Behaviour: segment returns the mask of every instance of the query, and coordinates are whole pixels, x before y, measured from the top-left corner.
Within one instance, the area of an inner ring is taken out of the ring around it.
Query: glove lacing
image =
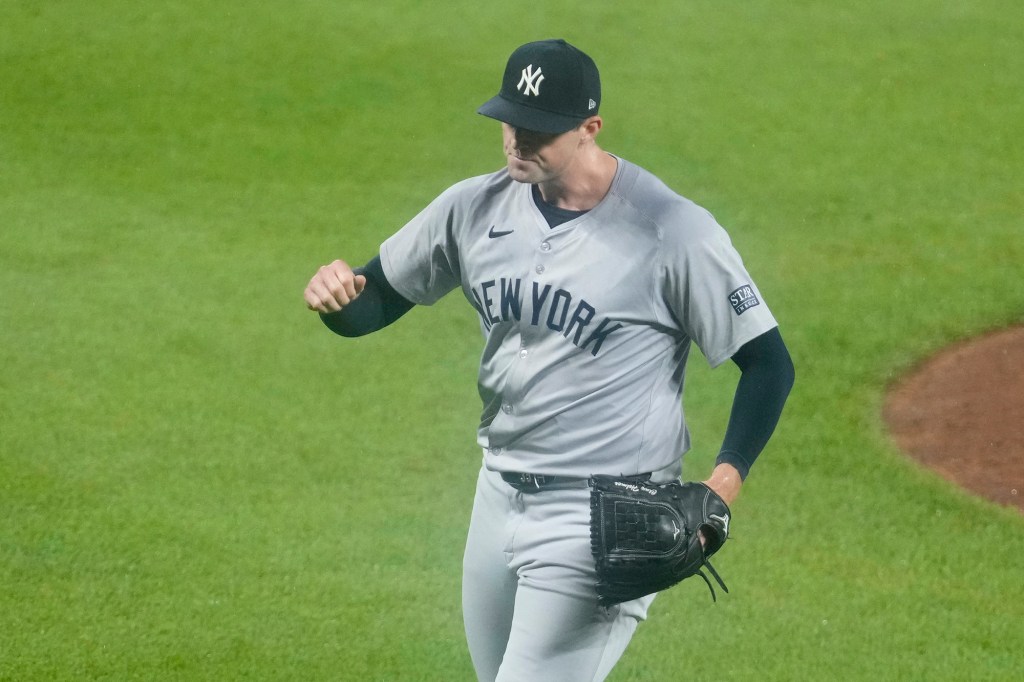
[[[708,577],[702,569],[706,567],[726,594],[729,590],[720,576],[708,559],[705,559],[700,570],[698,569],[697,573],[705,582],[709,588],[714,602],[717,602],[717,598],[716,593],[712,584]]]

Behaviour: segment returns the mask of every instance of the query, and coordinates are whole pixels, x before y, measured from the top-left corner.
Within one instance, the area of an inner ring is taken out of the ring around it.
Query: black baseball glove
[[[598,580],[597,589],[600,606],[610,606],[668,588],[693,575],[699,575],[707,584],[715,601],[716,597],[712,584],[702,569],[706,567],[724,591],[729,591],[707,559],[721,548],[728,536],[730,511],[724,500],[703,483],[677,481],[658,485],[633,478],[596,475],[591,480],[591,535]],[[698,532],[703,534],[705,541],[703,548]]]

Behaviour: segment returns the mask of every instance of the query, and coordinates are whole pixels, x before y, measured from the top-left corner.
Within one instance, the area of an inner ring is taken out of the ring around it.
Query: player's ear
[[[584,120],[580,125],[580,130],[582,134],[579,141],[581,145],[594,139],[603,127],[603,121],[600,116],[595,115]]]

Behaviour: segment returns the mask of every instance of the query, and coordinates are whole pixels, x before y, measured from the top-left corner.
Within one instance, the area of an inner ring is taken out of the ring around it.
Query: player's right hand
[[[324,313],[338,312],[357,298],[364,288],[366,283],[365,275],[357,275],[347,263],[341,260],[336,260],[331,263],[320,267],[307,286],[304,293],[304,298],[309,309]]]

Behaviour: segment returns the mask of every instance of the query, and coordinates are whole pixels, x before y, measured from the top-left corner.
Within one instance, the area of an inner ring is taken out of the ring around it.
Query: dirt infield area
[[[883,415],[897,444],[909,455],[970,491],[1001,504],[1015,507],[1024,513],[1024,327],[1014,327],[949,347],[928,360],[892,388],[887,398]]]

